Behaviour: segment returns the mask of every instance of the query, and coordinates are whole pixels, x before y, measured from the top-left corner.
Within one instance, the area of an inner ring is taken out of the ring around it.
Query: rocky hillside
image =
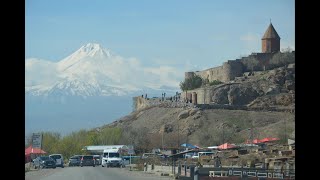
[[[222,104],[230,106],[240,105],[249,109],[242,110],[219,108],[203,108],[186,106],[184,107],[172,107],[155,105],[151,106],[141,106],[142,108],[112,123],[104,127],[121,127],[127,135],[132,141],[139,136],[143,136],[146,142],[155,146],[173,147],[186,142],[203,146],[218,145],[224,142],[240,143],[251,138],[277,137],[282,139],[284,143],[286,138],[294,138],[295,132],[295,116],[294,112],[295,98],[295,72],[294,63],[285,67],[279,68],[273,70],[250,73],[236,79],[232,82],[222,85],[212,87],[214,93],[211,98],[212,102],[209,104]],[[253,110],[249,108],[257,108],[260,110]],[[273,107],[272,111],[269,107]]]

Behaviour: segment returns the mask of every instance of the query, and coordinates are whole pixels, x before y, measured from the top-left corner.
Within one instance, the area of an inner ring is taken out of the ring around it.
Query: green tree
[[[45,151],[49,154],[55,153],[59,152],[58,148],[60,139],[61,139],[61,134],[56,132],[41,132],[43,133],[42,148]]]
[[[210,86],[222,84],[224,82],[222,82],[218,80],[214,80],[209,83]]]
[[[189,78],[184,80],[185,81],[180,82],[180,88],[182,91],[191,90],[201,87],[201,86],[203,83],[203,79],[201,77],[197,75],[193,75],[193,76]]]
[[[150,139],[148,131],[148,129],[141,127],[140,128],[134,129],[128,128],[123,130],[123,132],[122,136],[120,140],[120,143],[124,144],[128,144],[133,145],[137,154],[146,152],[152,149],[149,149]]]
[[[107,128],[102,129],[97,136],[96,143],[99,144],[110,145],[115,144],[119,144],[122,136],[122,132],[121,128],[116,127],[112,128],[111,127],[107,127]]]

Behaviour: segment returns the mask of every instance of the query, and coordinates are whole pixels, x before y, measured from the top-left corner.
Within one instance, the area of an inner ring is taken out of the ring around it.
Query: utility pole
[[[203,88],[203,104],[205,104],[205,95],[206,91],[205,93],[205,88]]]
[[[285,131],[285,143],[287,141],[287,137],[286,128],[286,118],[284,119]]]
[[[179,128],[179,119],[178,121],[178,150],[180,150],[180,136],[179,133],[180,135]]]
[[[163,142],[164,130],[162,133],[162,150],[164,150]]]
[[[224,125],[222,125],[222,144],[224,144]]]
[[[253,147],[253,126],[251,129],[251,144]]]

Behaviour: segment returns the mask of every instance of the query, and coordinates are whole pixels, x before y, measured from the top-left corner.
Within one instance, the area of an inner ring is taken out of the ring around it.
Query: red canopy
[[[252,143],[251,140],[246,140],[246,142],[244,143],[249,144],[256,144],[261,143],[261,140],[257,139],[254,139]]]
[[[36,154],[46,154],[46,152],[41,149],[37,148],[32,148],[32,146],[29,146],[29,147],[25,149],[25,155]]]
[[[266,138],[259,140],[262,142],[267,142],[281,140],[278,138],[272,138],[268,137],[270,138]]]
[[[223,144],[219,146],[218,145],[218,149],[230,149],[238,147],[233,144],[225,143]]]

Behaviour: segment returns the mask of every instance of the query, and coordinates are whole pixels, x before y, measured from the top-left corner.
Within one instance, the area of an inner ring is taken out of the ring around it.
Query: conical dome
[[[273,26],[271,22],[265,33],[264,32],[264,37],[263,35],[262,40],[265,39],[280,39],[280,37]]]

